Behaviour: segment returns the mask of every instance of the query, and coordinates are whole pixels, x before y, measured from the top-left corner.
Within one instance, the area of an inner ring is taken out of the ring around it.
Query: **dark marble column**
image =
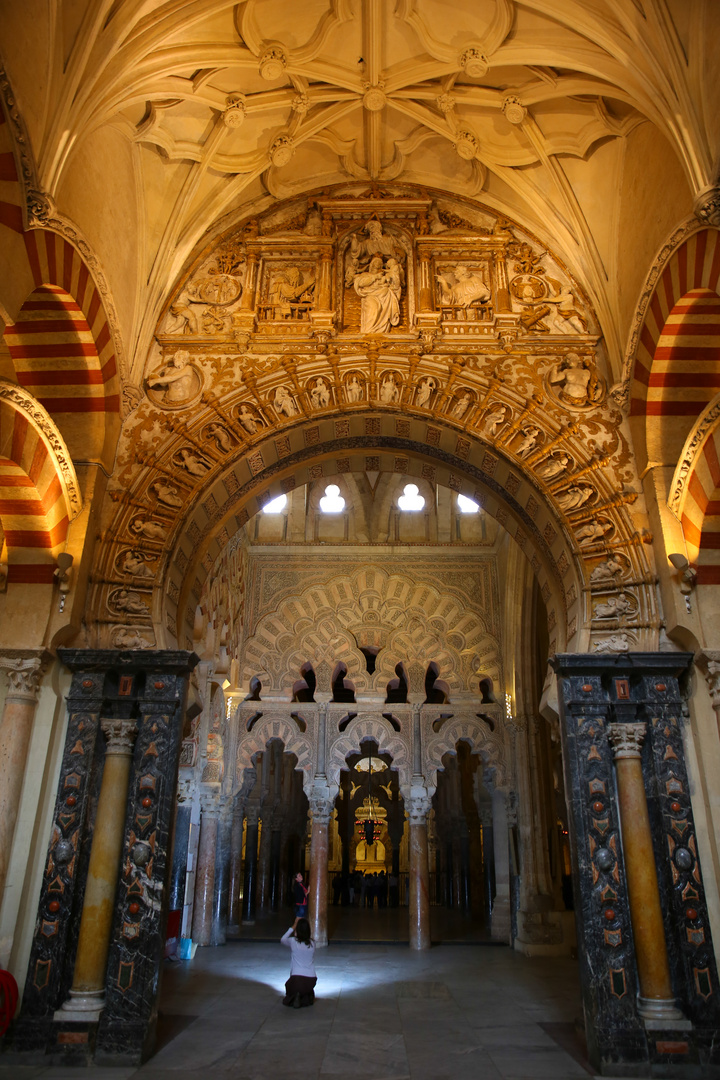
[[[509,843],[506,791],[496,788],[492,796],[492,809],[495,893],[491,923],[491,935],[493,939],[509,943],[511,935]]]
[[[491,808],[481,810],[482,831],[483,867],[485,907],[485,917],[486,925],[490,926],[492,912],[495,894],[494,869],[494,843],[492,823],[492,813]]]
[[[188,801],[177,802],[174,826],[169,897],[168,930],[168,947],[173,938],[176,942],[167,955],[174,955],[181,932],[185,898],[189,842],[192,808]]]
[[[470,837],[466,827],[460,834],[459,840],[460,884],[460,906],[463,911],[467,913],[471,910],[471,889],[470,866]]]
[[[258,914],[267,914],[270,909],[271,850],[272,830],[272,813],[268,810],[263,810],[261,814],[261,825],[258,855],[257,878],[257,908]]]
[[[227,798],[222,797],[218,822],[215,874],[212,913],[211,937],[210,944],[214,946],[224,945],[226,941],[228,922],[229,884],[232,822],[232,807]]]
[[[243,887],[242,920],[242,925],[254,925],[256,912],[257,861],[258,851],[259,817],[259,809],[258,805],[248,804],[245,809],[246,832]]]
[[[270,908],[272,912],[278,912],[280,908],[281,874],[281,844],[282,836],[280,828],[272,828],[270,847]]]
[[[213,906],[215,889],[218,830],[220,809],[214,796],[201,797],[201,818],[196,870],[192,926],[192,939],[198,946],[209,946],[212,942]]]
[[[327,931],[328,884],[329,822],[333,808],[333,804],[326,791],[326,784],[320,794],[313,794],[311,800],[312,820],[309,889],[309,916],[312,935],[318,947],[326,946],[328,942]]]
[[[233,811],[231,831],[228,897],[228,930],[235,930],[239,928],[241,913],[242,862],[243,813],[241,808],[237,807]]]

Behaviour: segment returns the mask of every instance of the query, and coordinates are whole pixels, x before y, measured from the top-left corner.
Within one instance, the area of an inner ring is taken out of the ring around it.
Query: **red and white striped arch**
[[[720,233],[714,229],[702,229],[690,237],[672,254],[656,283],[648,305],[638,339],[631,391],[630,413],[636,451],[647,458],[639,463],[641,468],[648,462],[674,464],[696,419],[720,389],[720,297],[717,290],[720,277]]]
[[[671,486],[669,505],[682,524],[690,561],[696,565],[698,584],[720,584],[720,393],[702,413],[687,440]]]
[[[4,553],[8,566],[8,581],[30,584],[52,584],[57,554],[65,545],[69,523],[81,507],[79,489],[70,457],[57,428],[33,398],[17,388],[4,384],[0,398],[0,515],[4,536]]]

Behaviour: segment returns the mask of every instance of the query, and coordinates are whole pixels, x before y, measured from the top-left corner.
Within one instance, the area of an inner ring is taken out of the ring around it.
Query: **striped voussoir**
[[[52,583],[56,556],[64,546],[68,527],[68,509],[55,462],[38,432],[23,414],[2,401],[0,405],[0,511],[8,560],[8,582]]]
[[[697,563],[698,584],[720,584],[720,422],[707,434],[700,450],[694,457],[692,469],[687,478],[681,514],[681,522],[688,547],[688,554],[692,561]]]

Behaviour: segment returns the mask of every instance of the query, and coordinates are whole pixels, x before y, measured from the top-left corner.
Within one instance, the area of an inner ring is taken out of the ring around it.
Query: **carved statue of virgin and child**
[[[381,222],[372,219],[365,226],[366,238],[361,238],[355,233],[352,237],[347,259],[345,281],[347,287],[352,287],[360,299],[360,333],[365,334],[379,334],[386,333],[400,322],[400,302],[404,278],[402,249],[393,236],[383,234]]]

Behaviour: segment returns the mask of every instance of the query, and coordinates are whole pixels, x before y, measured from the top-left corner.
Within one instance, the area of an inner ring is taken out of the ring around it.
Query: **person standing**
[[[289,1007],[298,1008],[312,1006],[315,999],[314,990],[317,980],[314,964],[315,945],[312,939],[309,922],[304,918],[296,918],[293,926],[289,928],[280,940],[282,945],[290,948],[292,956],[290,977],[285,984],[286,993],[282,1003]]]
[[[295,908],[295,915],[296,919],[303,918],[307,915],[308,899],[308,888],[305,886],[302,873],[298,871],[293,882],[293,897]]]

